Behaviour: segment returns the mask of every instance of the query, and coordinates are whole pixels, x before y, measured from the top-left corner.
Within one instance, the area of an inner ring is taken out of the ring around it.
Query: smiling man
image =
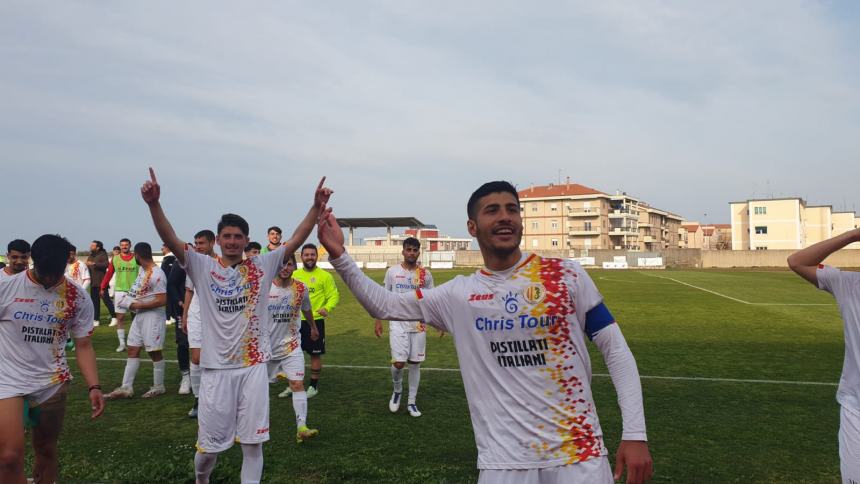
[[[222,255],[217,259],[198,252],[190,245],[179,239],[160,206],[160,188],[153,171],[150,167],[150,180],[145,182],[141,189],[142,198],[149,207],[155,228],[162,240],[175,254],[180,265],[184,267],[196,290],[194,297],[199,299],[202,327],[202,343],[200,361],[202,369],[199,399],[197,452],[194,457],[197,483],[207,484],[219,454],[237,442],[242,446],[243,460],[241,475],[241,483],[260,483],[263,467],[262,443],[269,440],[269,394],[267,364],[272,355],[269,337],[269,319],[266,302],[273,279],[311,232],[315,223],[322,214],[332,192],[323,186],[325,178],[321,180],[315,192],[312,206],[289,240],[276,250],[263,255],[243,259],[243,251],[249,242],[249,225],[240,215],[224,213],[217,225],[216,240]]]
[[[361,272],[345,251],[342,231],[331,213],[319,222],[318,238],[330,255],[329,259],[361,304],[377,319],[420,320],[453,335],[478,449],[479,483],[613,483],[627,466],[627,483],[643,482],[651,477],[652,465],[647,443],[641,388],[637,367],[625,340],[592,280],[579,264],[567,260],[543,258],[521,252],[522,222],[517,191],[508,182],[489,182],[474,191],[467,204],[468,230],[477,239],[486,267],[469,276],[460,276],[438,287],[397,294],[385,290]],[[585,339],[591,339],[602,353],[618,395],[623,422],[622,441],[617,452],[615,474],[611,470],[591,389],[591,366]]]

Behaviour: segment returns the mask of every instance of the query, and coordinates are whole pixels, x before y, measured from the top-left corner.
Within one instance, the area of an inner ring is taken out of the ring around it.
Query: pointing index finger
[[[318,185],[317,190],[319,190],[323,188],[325,180],[326,180],[326,176],[323,176],[320,181]]]
[[[154,171],[155,170],[151,167],[149,167],[149,171],[152,183],[154,184],[157,183],[156,177]]]

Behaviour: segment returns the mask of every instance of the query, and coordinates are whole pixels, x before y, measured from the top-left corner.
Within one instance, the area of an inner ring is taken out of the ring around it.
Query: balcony
[[[610,229],[609,234],[611,236],[638,236],[638,229],[635,227],[630,226],[626,227],[614,227]]]
[[[653,243],[658,241],[654,237],[650,235],[649,235],[647,235],[643,237],[643,242],[646,243]]]
[[[654,227],[654,225],[650,223],[641,223],[641,221],[638,225],[639,227],[643,227],[650,228]]]
[[[610,218],[635,219],[639,219],[638,211],[627,209],[626,208],[618,209],[617,208],[612,210],[608,214]]]
[[[596,208],[576,208],[568,207],[568,217],[597,217],[601,215],[601,211]]]
[[[591,236],[600,235],[600,226],[571,226],[568,230],[568,236]]]

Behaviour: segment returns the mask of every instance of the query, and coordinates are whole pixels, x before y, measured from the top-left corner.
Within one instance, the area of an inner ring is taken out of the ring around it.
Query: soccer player
[[[166,290],[167,278],[163,271],[153,262],[151,245],[145,242],[138,242],[134,248],[134,255],[140,270],[126,297],[118,299],[117,310],[121,309],[135,312],[128,338],[128,357],[121,386],[107,395],[107,399],[131,398],[134,394],[133,383],[140,364],[139,355],[142,346],[153,362],[153,386],[141,398],[153,398],[165,393],[164,379],[165,367],[162,350],[165,338],[165,306],[167,302]]]
[[[25,433],[23,418],[25,402],[38,411],[37,424],[31,432],[35,458],[33,482],[52,483],[58,481],[58,438],[63,426],[65,403],[71,375],[64,349],[67,334],[74,336],[77,347],[77,364],[87,384],[93,419],[100,416],[104,409],[104,401],[99,384],[95,354],[90,339],[93,318],[92,305],[84,289],[64,276],[68,253],[68,241],[55,235],[42,235],[32,245],[34,268],[0,280],[0,390],[0,483],[27,483],[24,475]]]
[[[477,239],[486,267],[467,277],[461,276],[433,289],[397,294],[385,290],[361,272],[345,251],[342,232],[330,212],[320,221],[318,235],[332,263],[361,304],[377,319],[419,320],[450,333],[454,337],[478,450],[479,483],[532,483],[555,482],[612,483],[627,465],[627,482],[642,482],[651,476],[652,465],[647,443],[641,388],[637,367],[623,336],[589,275],[575,262],[523,254],[519,248],[523,231],[518,192],[508,182],[489,182],[474,192],[467,203],[468,232]],[[613,477],[592,395],[591,369],[585,338],[591,339],[602,353],[617,393],[624,424]]]
[[[245,246],[244,252],[245,258],[250,258],[261,254],[261,245],[257,242],[252,241]]]
[[[177,256],[178,262],[184,266],[196,289],[195,297],[199,297],[203,332],[201,355],[202,372],[200,389],[197,450],[195,457],[195,471],[198,484],[207,484],[219,453],[229,448],[237,441],[241,444],[243,455],[241,479],[244,484],[260,482],[263,466],[262,443],[269,439],[269,393],[266,363],[270,359],[269,327],[266,298],[273,279],[288,259],[310,234],[316,221],[324,213],[331,191],[323,186],[324,177],[315,191],[313,205],[289,240],[281,247],[264,255],[243,259],[243,250],[249,241],[249,226],[243,218],[234,214],[224,214],[218,224],[216,239],[222,255],[217,259],[198,253],[178,238],[160,206],[160,188],[153,171],[150,167],[150,179],[141,188],[142,197],[149,207],[154,225],[161,238]]]
[[[268,363],[268,374],[270,382],[274,383],[280,374],[286,376],[292,395],[293,406],[296,417],[297,429],[297,442],[302,442],[318,435],[318,430],[308,428],[306,424],[307,416],[307,395],[303,386],[304,370],[304,356],[301,349],[300,312],[305,315],[308,320],[313,321],[310,299],[305,285],[291,277],[296,268],[295,254],[288,254],[288,261],[274,279],[268,297],[268,309],[270,320],[270,340],[272,348],[271,359]],[[316,325],[311,325],[311,339],[317,339],[319,335]],[[287,391],[282,396],[288,396]]]
[[[87,258],[86,264],[90,273],[91,279],[90,295],[94,306],[94,320],[93,325],[96,327],[100,325],[100,321],[101,300],[104,300],[105,304],[112,319],[116,319],[113,304],[110,298],[105,292],[101,291],[101,283],[105,276],[109,263],[109,259],[101,241],[93,240],[90,245],[90,254]]]
[[[275,250],[280,246],[282,237],[282,231],[280,227],[276,226],[271,226],[267,231],[268,244],[261,249],[261,253],[264,253]]]
[[[15,239],[7,244],[7,252],[6,256],[7,264],[0,272],[0,280],[6,277],[12,276],[22,272],[28,269],[30,263],[31,247],[29,243],[20,239]]]
[[[840,406],[840,427],[838,435],[842,479],[844,483],[860,483],[860,272],[845,271],[821,264],[827,257],[851,243],[860,242],[860,228],[858,228],[813,245],[792,254],[788,259],[788,265],[796,273],[820,289],[831,293],[837,301],[844,323],[845,344],[844,363],[836,398]]]
[[[303,265],[302,269],[295,272],[292,276],[307,286],[309,291],[313,312],[314,319],[319,332],[319,338],[315,340],[311,338],[309,321],[303,315],[301,330],[302,342],[302,349],[311,356],[311,374],[309,387],[307,391],[308,399],[318,394],[318,388],[322,367],[322,357],[325,353],[325,320],[334,309],[339,301],[339,294],[332,275],[317,266],[318,252],[316,245],[309,243],[302,246],[301,255]]]
[[[185,313],[183,317],[183,329],[188,336],[188,343],[190,354],[190,379],[191,389],[195,399],[194,405],[188,414],[189,418],[197,418],[199,405],[199,391],[201,374],[200,363],[200,357],[202,341],[202,326],[199,299],[194,294],[194,286],[190,277],[186,277],[185,284],[185,296],[184,301]],[[198,231],[194,238],[194,247],[195,251],[213,258],[217,258],[214,251],[215,235],[210,229]]]
[[[90,287],[90,275],[87,266],[79,261],[77,257],[77,251],[75,246],[70,244],[69,253],[65,274],[65,276],[71,279],[80,286],[84,288],[85,291],[89,291]],[[74,340],[69,334],[66,347],[67,350],[74,350]]]
[[[392,367],[393,392],[389,402],[389,410],[395,414],[400,408],[402,389],[402,375],[405,364],[409,362],[409,388],[407,410],[411,416],[418,417],[422,415],[417,406],[416,400],[420,379],[420,364],[425,360],[426,340],[426,327],[421,321],[390,321],[389,327]],[[403,242],[402,254],[404,259],[402,263],[387,270],[384,280],[384,285],[387,290],[398,293],[411,292],[421,289],[433,288],[433,279],[431,273],[419,264],[418,259],[420,255],[420,240],[409,236]],[[375,322],[375,335],[379,337],[383,334],[382,322],[378,318]]]
[[[116,326],[119,345],[115,352],[126,351],[125,331],[124,326],[125,314],[130,302],[128,293],[132,285],[138,276],[139,266],[134,254],[130,251],[131,247],[131,240],[124,238],[120,240],[120,253],[112,258],[101,287],[102,291],[106,289],[113,278],[115,284],[114,293],[114,304],[116,316],[116,321],[112,320],[109,326]]]

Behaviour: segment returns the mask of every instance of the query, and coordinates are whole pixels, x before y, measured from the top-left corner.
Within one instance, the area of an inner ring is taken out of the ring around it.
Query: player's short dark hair
[[[244,250],[246,252],[248,252],[252,250],[262,250],[262,247],[260,243],[253,241],[249,243],[248,243]]]
[[[419,240],[417,238],[413,237],[407,237],[403,242],[403,244],[402,244],[405,249],[408,245],[408,247],[412,247],[420,249],[421,245]]]
[[[17,239],[10,241],[7,247],[7,254],[14,250],[15,251],[23,253],[27,253],[31,252],[31,245],[27,241],[20,239]]]
[[[134,245],[134,253],[143,259],[147,260],[152,259],[152,249],[150,244],[146,242],[140,242]]]
[[[73,252],[77,253],[77,249],[75,245],[69,244],[69,252]]]
[[[203,238],[211,242],[215,240],[215,235],[212,231],[208,229],[205,229],[198,232],[194,235],[194,239]]]
[[[314,251],[318,253],[318,250],[316,245],[312,243],[307,243],[302,246],[301,253],[302,253],[307,249],[313,249]]]
[[[484,184],[477,189],[470,197],[467,204],[467,213],[469,220],[475,220],[477,215],[477,206],[480,199],[492,193],[511,193],[515,198],[518,205],[520,204],[518,193],[513,185],[506,181],[493,181]]]
[[[93,240],[92,243],[96,244],[97,250],[102,250],[104,247],[102,242],[98,240]]]
[[[64,238],[58,235],[45,234],[36,239],[33,244],[31,250],[31,258],[37,273],[44,275],[59,275],[64,273],[69,255],[69,248],[71,244]]]
[[[273,231],[273,230],[280,235],[282,232],[281,228],[277,226],[272,226],[267,229],[267,233]]]
[[[239,228],[243,235],[248,236],[249,232],[249,226],[246,220],[242,217],[238,215],[230,213],[222,215],[217,227],[217,233],[220,234],[225,227],[234,227]]]
[[[119,241],[121,245],[122,242],[126,242],[130,244],[131,244],[131,240],[127,238],[123,238]]]
[[[121,250],[119,246],[114,246],[112,250],[114,251],[118,251]]]

